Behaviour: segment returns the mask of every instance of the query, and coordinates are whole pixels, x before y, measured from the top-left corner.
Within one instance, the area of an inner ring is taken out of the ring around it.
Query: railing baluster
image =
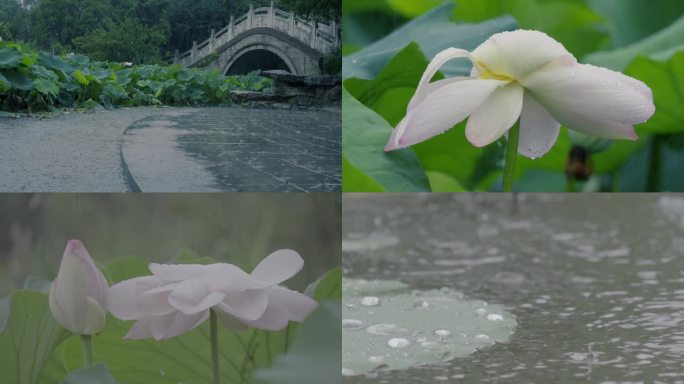
[[[283,28],[287,29],[286,34],[307,44],[316,51],[325,51],[340,44],[337,21],[333,20],[326,20],[327,24],[323,22],[319,24],[317,20],[309,21],[298,19],[294,12],[285,12],[275,8],[275,4],[272,0],[269,8],[259,8],[257,22],[254,7],[251,3],[248,13],[239,18],[237,25],[235,18],[232,14],[228,26],[219,31],[219,44],[217,44],[216,30],[212,29],[209,39],[203,41],[199,50],[197,42],[193,40],[193,45],[191,49],[179,55],[178,50],[174,54],[173,62],[192,65],[198,62],[218,48],[236,37],[237,31],[244,32],[260,26],[264,26],[285,32]],[[227,39],[222,37],[227,33]],[[244,23],[244,27],[239,27]]]

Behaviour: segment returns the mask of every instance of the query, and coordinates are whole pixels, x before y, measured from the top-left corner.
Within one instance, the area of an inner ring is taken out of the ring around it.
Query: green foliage
[[[32,4],[32,1],[24,1],[24,8],[18,0],[0,0],[0,37],[5,40],[24,40],[28,38],[30,24],[28,6]]]
[[[681,36],[684,36],[684,15],[672,24],[658,32],[630,45],[610,51],[593,53],[585,57],[583,61],[599,66],[603,66],[618,71],[624,71],[633,59],[641,55],[645,55],[658,60],[668,60],[674,53],[684,50],[684,41]]]
[[[429,191],[429,184],[427,178],[421,169],[417,158],[411,149],[406,149],[385,153],[383,149],[391,132],[392,127],[376,113],[359,102],[345,90],[343,90],[343,177],[345,181],[344,192],[364,191],[366,185],[370,185],[373,190],[400,191]],[[347,184],[346,180],[354,175],[358,179],[359,175],[363,175],[364,182],[357,181],[356,185]]]
[[[40,0],[31,12],[33,40],[42,48],[51,48],[53,41],[67,47],[75,37],[81,36],[111,20],[112,8],[108,0]]]
[[[0,68],[11,68],[16,66],[20,64],[22,59],[22,55],[17,46],[9,46],[3,47],[0,51]]]
[[[342,299],[342,286],[341,288],[342,275],[341,268],[337,267],[328,272],[317,281],[311,284],[307,289],[305,293],[319,302],[328,299]]]
[[[53,319],[49,309],[47,294],[30,290],[20,290],[15,292],[8,298],[9,302],[0,311],[0,323],[4,323],[0,333],[0,360],[4,363],[0,364],[0,376],[4,382],[16,384],[32,384],[36,382],[53,349],[69,336],[69,332],[56,323]]]
[[[70,374],[61,384],[117,384],[107,369],[106,363],[98,363],[90,366],[79,369]]]
[[[583,0],[566,0],[558,1],[536,0],[458,0],[454,13],[456,20],[472,22],[479,22],[503,15],[512,15],[518,21],[520,28],[527,29],[542,30],[562,43],[569,51],[578,56],[594,51],[604,45],[607,40],[607,34],[600,29],[601,17],[585,5]]]
[[[341,16],[341,11],[342,1],[338,0],[278,0],[276,5],[294,10],[297,14],[310,17],[333,19],[339,20]]]
[[[484,22],[478,25],[456,25],[449,20],[454,6],[447,3],[399,28],[390,34],[360,51],[344,57],[343,62],[343,78],[349,78],[353,77],[367,79],[375,77],[395,55],[411,42],[415,41],[427,56],[432,57],[440,51],[453,46],[465,49],[472,50],[492,34],[507,30],[512,30],[516,28],[516,22],[509,17],[505,17]],[[467,60],[454,60],[444,67],[443,72],[449,75],[463,75],[469,72],[471,67]]]
[[[116,63],[95,62],[82,55],[59,57],[40,52],[33,52],[15,44],[0,44],[0,86],[6,93],[0,95],[0,109],[15,109],[44,110],[56,107],[73,107],[82,106],[90,108],[99,105],[109,108],[118,106],[165,105],[217,105],[229,103],[229,93],[233,90],[245,90],[261,91],[268,90],[272,81],[255,73],[242,76],[223,76],[215,71],[185,68],[178,66],[144,65],[129,67]]]
[[[586,0],[587,4],[602,16],[605,20],[612,39],[612,47],[617,48],[627,46],[640,40],[668,26],[684,14],[684,2],[680,0],[660,0],[656,1],[648,0]]]
[[[669,61],[660,62],[644,57],[640,57],[634,60],[626,70],[627,74],[644,82],[653,90],[656,112],[648,122],[642,125],[641,131],[656,134],[675,134],[684,132],[684,87],[684,51],[675,54]]]
[[[166,34],[158,27],[150,27],[133,18],[128,18],[120,23],[111,23],[107,29],[98,28],[85,35],[73,39],[74,46],[80,51],[96,60],[106,60],[122,62],[147,63],[160,62],[162,57],[161,48],[166,42]]]
[[[263,384],[285,384],[322,383],[340,375],[341,347],[342,336],[340,324],[342,320],[340,301],[327,301],[306,320],[288,353],[277,357],[274,362],[272,367],[257,371],[256,376],[256,382]],[[337,280],[337,287],[341,292],[341,280]]]
[[[211,29],[219,30],[227,25],[232,12],[237,17],[242,16],[242,12],[236,13],[223,5],[227,2],[223,0],[177,0],[169,3],[168,12],[168,22],[171,27],[169,39],[169,45],[174,48],[182,52],[191,48],[193,41],[201,42],[208,38]]]
[[[342,52],[340,47],[337,47],[326,53],[321,57],[320,65],[320,69],[323,74],[337,75],[341,74],[342,70]]]

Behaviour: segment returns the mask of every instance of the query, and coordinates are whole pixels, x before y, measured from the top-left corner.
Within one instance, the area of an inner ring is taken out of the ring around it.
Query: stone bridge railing
[[[185,66],[191,66],[196,64],[209,56],[218,49],[245,32],[257,28],[270,28],[284,33],[304,43],[319,53],[326,53],[340,45],[338,24],[333,20],[313,22],[298,17],[292,12],[286,12],[275,8],[272,1],[270,7],[253,8],[251,5],[248,13],[238,18],[231,17],[229,24],[219,31],[211,30],[210,38],[198,44],[195,40],[191,49],[181,54],[176,52],[172,63],[179,63]]]

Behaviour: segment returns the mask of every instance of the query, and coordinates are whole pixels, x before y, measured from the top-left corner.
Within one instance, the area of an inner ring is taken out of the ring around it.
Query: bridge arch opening
[[[287,62],[290,61],[271,50],[255,47],[253,49],[249,49],[237,54],[233,60],[226,66],[225,75],[243,75],[258,70],[264,71],[271,70],[284,70],[292,73],[296,73],[292,64]]]

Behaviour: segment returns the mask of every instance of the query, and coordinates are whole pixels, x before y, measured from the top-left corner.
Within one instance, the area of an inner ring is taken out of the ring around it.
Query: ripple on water
[[[354,319],[343,319],[342,322],[342,328],[348,330],[358,330],[363,328],[364,327],[364,323],[362,321]]]
[[[627,197],[620,196],[596,197],[582,202],[574,196],[537,196],[520,194],[517,206],[486,197],[449,197],[448,204],[439,204],[439,197],[421,197],[433,206],[428,215],[417,199],[396,198],[383,207],[379,198],[364,207],[370,220],[383,215],[383,229],[399,237],[406,250],[398,257],[396,248],[365,255],[346,263],[350,275],[371,276],[366,270],[370,266],[389,275],[395,273],[414,287],[427,288],[443,285],[459,287],[471,296],[503,303],[522,321],[512,340],[436,367],[415,368],[399,372],[386,371],[377,378],[388,384],[428,383],[448,376],[447,382],[546,382],[550,372],[562,372],[568,381],[606,383],[647,382],[677,383],[684,379],[684,256],[684,198],[679,196]],[[398,352],[411,354],[414,350],[437,348],[442,339],[434,333],[443,324],[436,324],[425,333],[413,336],[417,329],[397,315],[391,319],[409,330],[411,334],[400,336],[412,342],[409,347]],[[477,316],[478,324],[499,325],[498,321],[488,321],[488,315],[501,314],[506,322],[508,314],[490,306],[479,304],[467,309],[470,316]],[[476,346],[484,334],[496,341],[497,333],[479,329],[463,338],[460,332],[445,326],[453,334],[443,339],[458,339]],[[357,218],[353,223],[357,232],[377,230]],[[533,223],[528,229],[524,224],[511,232],[507,222],[524,221]],[[488,257],[505,257],[499,261],[476,264]],[[386,344],[391,335],[379,341],[385,350],[391,350]],[[426,317],[437,305],[430,303],[430,309],[422,311]],[[382,214],[383,210],[399,212],[393,216]],[[425,231],[412,230],[420,223]],[[504,379],[512,373],[518,373],[514,379]],[[352,383],[369,383],[360,378]],[[587,343],[596,343],[592,351]],[[528,351],[524,356],[515,352]]]
[[[351,235],[342,241],[342,246],[343,252],[356,252],[375,251],[380,249],[394,246],[399,244],[399,238],[387,233],[377,232],[373,232],[369,235],[365,236],[358,234]]]

